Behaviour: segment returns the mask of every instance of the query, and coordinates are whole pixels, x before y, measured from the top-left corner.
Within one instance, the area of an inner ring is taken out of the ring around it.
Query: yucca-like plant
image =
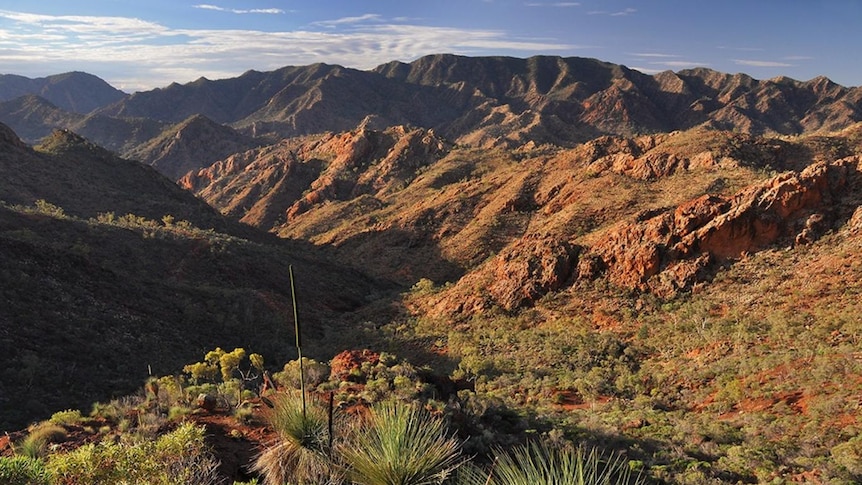
[[[301,396],[296,393],[286,393],[272,397],[273,407],[265,417],[277,435],[277,440],[256,458],[253,469],[263,475],[265,485],[299,484],[322,484],[338,482],[338,471],[333,462],[331,455],[329,429],[329,415],[327,407],[319,401],[312,399],[304,411]]]
[[[51,485],[51,474],[45,469],[45,465],[42,460],[25,456],[16,456],[10,457],[0,456],[0,483],[7,485]]]
[[[341,457],[346,466],[348,476],[352,482],[364,485],[426,485],[443,483],[459,465],[460,443],[446,434],[446,428],[442,418],[434,416],[418,406],[392,403],[380,403],[371,408],[365,422],[341,448]]]
[[[491,479],[484,482],[495,485],[626,485],[633,484],[638,485],[644,483],[641,477],[632,477],[627,463],[619,456],[605,460],[596,449],[588,451],[583,448],[571,449],[563,449],[533,442],[528,445],[516,447],[509,453],[501,452],[497,454],[496,461],[491,473]]]

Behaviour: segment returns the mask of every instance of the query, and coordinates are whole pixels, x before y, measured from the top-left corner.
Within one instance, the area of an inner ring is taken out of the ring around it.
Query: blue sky
[[[365,70],[395,59],[408,62],[426,54],[451,53],[474,56],[495,55],[526,57],[537,54],[590,57],[621,64],[648,73],[701,66],[729,73],[744,72],[760,80],[784,75],[803,81],[822,74],[845,86],[862,86],[862,0],[591,0],[567,1],[507,0],[112,0],[3,0],[0,4],[0,73],[38,77],[75,70],[90,72],[128,92],[188,82],[202,76],[213,79],[237,76],[250,69],[265,71],[289,65],[305,65],[321,61]]]

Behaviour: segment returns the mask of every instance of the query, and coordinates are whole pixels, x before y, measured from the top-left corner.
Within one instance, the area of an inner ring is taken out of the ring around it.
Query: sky
[[[215,80],[239,76],[250,69],[266,71],[321,62],[366,70],[393,60],[408,62],[428,54],[451,53],[463,55],[528,57],[538,55],[590,57],[619,64],[647,73],[703,67],[729,73],[743,72],[761,80],[783,75],[802,81],[823,75],[844,86],[862,86],[862,0],[587,0],[571,1],[491,0],[0,0],[0,73],[40,77],[72,71],[88,71],[128,93],[192,81],[201,77]]]

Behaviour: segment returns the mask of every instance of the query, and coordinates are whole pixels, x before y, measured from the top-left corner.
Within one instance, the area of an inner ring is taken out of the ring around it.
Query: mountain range
[[[437,54],[410,63],[392,62],[367,71],[320,64],[189,83],[109,99],[109,89],[86,76],[60,76],[69,92],[82,89],[81,99],[104,99],[92,109],[74,109],[38,92],[0,91],[0,171],[0,353],[19,365],[0,370],[0,428],[12,428],[69,406],[80,407],[130,391],[151,372],[173,373],[215,347],[241,346],[265,355],[273,368],[294,357],[289,272],[297,270],[300,315],[307,329],[305,354],[324,363],[344,349],[386,350],[424,368],[439,408],[458,418],[477,449],[510,444],[529,436],[596,444],[618,451],[657,480],[676,483],[857,480],[860,378],[858,296],[862,291],[862,88],[841,87],[822,77],[803,82],[784,78],[765,80],[701,69],[647,75],[618,65],[582,58],[474,58]]]
[[[699,126],[758,135],[804,133],[836,130],[861,120],[862,87],[844,88],[822,77],[803,82],[785,78],[758,80],[744,74],[726,74],[703,68],[650,75],[594,59],[539,56],[526,59],[499,57],[475,58],[450,55],[425,56],[411,63],[392,62],[367,71],[323,64],[284,68],[269,72],[251,71],[232,79],[197,81],[126,95],[89,75],[74,73],[33,80],[7,75],[0,84],[0,121],[11,127],[28,143],[35,143],[56,128],[69,129],[117,153],[155,166],[174,179],[226,157],[228,150],[270,143],[282,138],[325,132],[341,132],[361,126],[378,129],[399,125],[431,129],[451,142],[479,147],[517,147],[526,143],[570,146],[603,135],[632,135],[684,130]],[[175,137],[194,120],[226,126],[196,140],[207,140],[193,150],[178,141],[169,144],[155,139]],[[79,107],[63,99],[88,100]],[[238,133],[227,134],[227,126]]]

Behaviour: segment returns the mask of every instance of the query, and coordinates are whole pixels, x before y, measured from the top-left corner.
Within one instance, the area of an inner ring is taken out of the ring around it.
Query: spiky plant
[[[605,460],[596,449],[588,451],[583,448],[571,449],[562,449],[534,442],[528,445],[515,447],[510,453],[499,452],[489,483],[496,485],[617,485],[640,484],[645,483],[641,477],[632,477],[627,463],[618,456]]]
[[[460,443],[447,435],[443,419],[432,415],[418,406],[392,403],[380,403],[371,408],[364,424],[341,449],[341,457],[346,466],[348,476],[353,482],[363,485],[425,485],[442,483],[459,466]]]
[[[272,398],[274,406],[265,417],[277,435],[277,440],[257,457],[252,468],[264,476],[264,483],[268,485],[282,485],[286,483],[301,484],[317,484],[334,483],[338,481],[338,472],[331,458],[328,409],[323,403],[312,399],[304,411],[301,397],[297,392],[282,393]]]

